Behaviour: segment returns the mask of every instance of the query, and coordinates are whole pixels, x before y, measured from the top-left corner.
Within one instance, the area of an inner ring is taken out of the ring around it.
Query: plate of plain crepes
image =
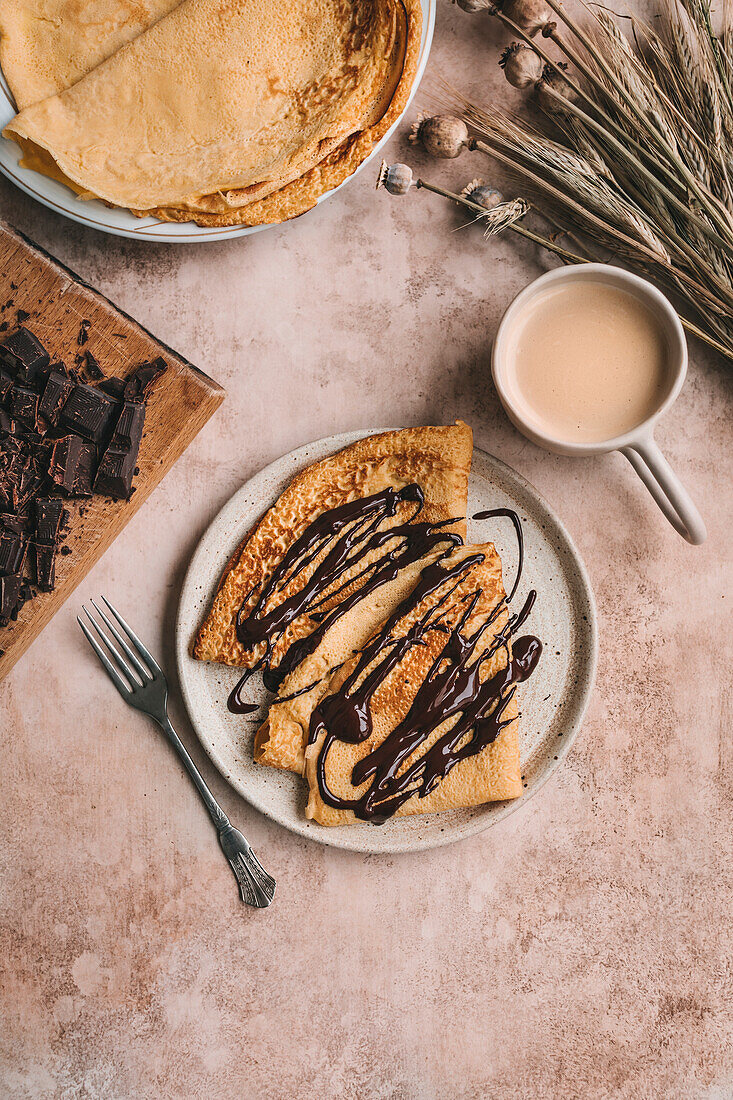
[[[121,235],[150,240],[205,241],[246,234],[297,217],[340,186],[381,147],[404,112],[425,68],[435,16],[434,0],[256,0],[5,0],[0,5],[0,130],[0,171],[41,202],[84,224]]]
[[[561,524],[531,486],[502,462],[473,447],[472,430],[459,420],[455,425],[349,434],[309,444],[273,463],[241,488],[215,519],[193,556],[181,593],[177,627],[177,659],[184,698],[199,739],[223,776],[255,807],[296,832],[339,847],[372,852],[408,851],[437,846],[480,831],[507,815],[536,791],[559,763],[579,728],[592,689],[597,649],[594,603],[584,567]]]

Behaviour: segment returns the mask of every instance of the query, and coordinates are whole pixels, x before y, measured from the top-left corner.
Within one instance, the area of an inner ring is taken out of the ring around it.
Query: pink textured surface
[[[527,476],[559,512],[586,560],[599,604],[601,633],[600,675],[587,722],[564,767],[529,805],[488,833],[437,853],[377,859],[328,850],[268,824],[226,787],[197,747],[178,702],[172,712],[216,794],[279,881],[273,909],[260,913],[244,909],[195,793],[152,725],[122,705],[86,650],[69,602],[1,687],[3,795],[0,811],[0,1094],[5,1098],[260,1098],[284,1100],[311,1095],[358,1100],[425,1100],[532,1097],[725,1098],[732,1097],[730,640],[731,420],[729,370],[694,344],[689,381],[658,437],[709,523],[708,543],[691,549],[670,529],[620,455],[576,462],[542,453],[517,434],[502,415],[488,377],[489,340],[509,299],[548,261],[509,237],[487,244],[436,197],[375,195],[369,171],[311,215],[244,241],[195,247],[145,246],[78,230],[1,183],[2,213],[228,388],[229,399],[91,575],[80,595],[108,592],[173,673],[172,627],[181,579],[196,540],[228,496],[264,463],[310,439],[375,423],[471,422],[478,442]],[[490,22],[441,3],[430,69],[479,94],[505,94],[494,64],[504,38]],[[427,178],[458,186],[492,168],[477,156],[435,167],[401,138],[391,141],[390,159],[409,159]]]

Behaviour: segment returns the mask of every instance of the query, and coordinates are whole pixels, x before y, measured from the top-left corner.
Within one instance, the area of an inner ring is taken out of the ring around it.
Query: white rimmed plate
[[[482,509],[513,507],[522,519],[525,541],[525,568],[513,605],[520,607],[528,591],[535,587],[539,595],[525,629],[543,640],[543,654],[535,674],[521,687],[521,752],[525,791],[517,800],[439,814],[395,819],[380,827],[368,823],[328,829],[305,819],[306,781],[289,773],[255,764],[251,754],[256,724],[226,711],[227,696],[239,677],[238,670],[191,659],[189,648],[217,587],[223,569],[244,536],[297,472],[371,432],[348,433],[308,444],[272,463],[238,490],[213,521],[195,551],[182,587],[176,629],[176,654],[183,695],[193,725],[208,755],[226,780],[254,807],[294,832],[337,847],[369,853],[397,853],[436,847],[480,832],[522,806],[538,790],[559,765],[580,728],[593,686],[597,649],[597,628],[594,602],[585,568],[565,529],[545,501],[529,483],[500,460],[475,449],[469,485],[469,518]],[[469,521],[469,540],[492,540],[501,554],[507,588],[511,587],[517,562],[517,544],[509,520]],[[258,676],[250,681],[250,701],[264,702],[266,694]]]
[[[83,225],[119,236],[156,242],[179,243],[208,242],[249,235],[272,227],[267,225],[251,227],[243,226],[212,228],[198,227],[192,223],[167,223],[153,217],[137,218],[128,211],[107,207],[100,201],[81,200],[66,186],[39,173],[20,167],[20,147],[14,142],[0,137],[0,171],[22,190],[51,209]],[[437,0],[422,0],[423,18],[422,36],[417,69],[409,100],[403,112],[369,155],[349,178],[341,184],[320,196],[318,204],[335,193],[377,156],[396,128],[407,110],[423,75],[427,62],[433,35]],[[16,114],[14,102],[4,77],[0,74],[0,132]]]

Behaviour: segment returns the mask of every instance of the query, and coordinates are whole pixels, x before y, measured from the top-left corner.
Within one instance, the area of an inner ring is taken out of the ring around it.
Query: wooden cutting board
[[[77,340],[82,320],[90,322],[85,348],[97,358],[105,374],[126,376],[136,366],[159,355],[169,367],[150,392],[134,491],[129,501],[112,501],[98,496],[68,503],[69,529],[64,544],[73,552],[56,556],[56,587],[51,593],[41,593],[24,604],[16,621],[0,629],[0,680],[4,677],[140,507],[224,399],[224,390],[198,369],[164,345],[77,276],[15,230],[0,221],[0,340],[17,326],[19,309],[25,326],[35,333],[54,359],[60,359],[71,365],[80,349]]]

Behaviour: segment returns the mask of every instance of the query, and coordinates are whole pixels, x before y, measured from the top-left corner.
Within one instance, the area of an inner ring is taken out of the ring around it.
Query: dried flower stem
[[[613,119],[571,75],[541,47],[540,43],[526,34],[519,25],[498,11],[496,17],[523,40],[526,44],[530,45],[550,68],[565,80],[574,93],[588,105],[602,120],[602,124],[594,120],[585,112],[581,112],[585,123],[604,135],[605,140],[614,147],[617,152],[621,150],[625,158],[652,183],[657,187],[663,188],[670,201],[689,219],[693,221],[704,235],[716,240],[718,236],[710,224],[698,216],[685,200],[674,195],[655,173],[647,169],[640,158],[645,158],[651,162],[656,172],[664,174],[668,180],[679,188],[681,183],[673,170],[655,156],[651,148],[639,142]],[[608,91],[595,75],[561,38],[553,36],[553,40],[578,69],[584,72],[590,84],[606,97]],[[579,118],[581,109],[565,100],[564,109],[575,112]],[[733,235],[729,244],[733,255]]]
[[[512,157],[504,153],[499,149],[477,139],[472,143],[475,148],[491,156],[510,169],[523,175],[532,185],[537,187],[570,210],[583,221],[593,226],[605,235],[632,250],[640,252],[648,262],[670,269],[672,265],[640,240],[633,238],[585,208],[566,193],[544,179]],[[685,272],[674,269],[674,275],[696,294],[705,299],[713,308],[725,313],[730,311],[731,305],[723,302],[712,295],[704,287]]]
[[[537,234],[523,226],[513,223],[505,228],[535,243],[559,256],[567,263],[575,263],[588,262],[584,258],[569,251],[556,244],[552,241]],[[487,214],[486,208],[474,203],[462,196],[426,182],[419,178],[416,182],[417,188],[426,190],[455,202],[461,205],[477,214],[477,221],[485,218]]]
[[[511,231],[537,244],[546,250],[559,256],[567,264],[599,262],[596,258],[571,252],[558,245],[553,241],[516,224],[506,227]],[[475,213],[478,221],[487,214],[486,209],[460,195],[418,179],[415,184],[416,188],[428,191],[450,200]],[[728,358],[733,358],[730,349],[712,337],[686,318],[680,314],[680,321],[687,331],[696,336],[712,348]]]

